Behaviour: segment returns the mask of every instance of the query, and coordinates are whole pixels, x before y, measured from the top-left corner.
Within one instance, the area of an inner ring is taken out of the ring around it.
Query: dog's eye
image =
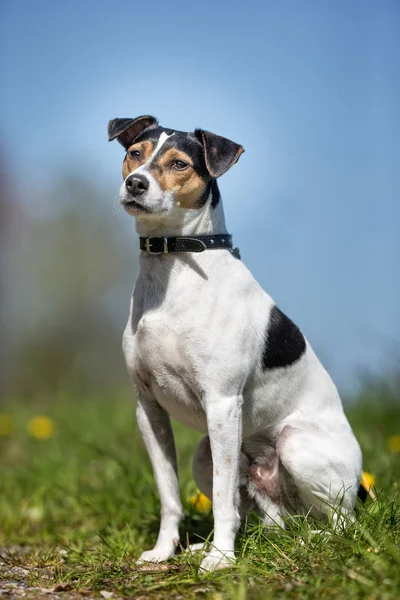
[[[182,170],[186,169],[189,165],[185,162],[181,160],[176,160],[171,164],[172,168],[178,170]]]
[[[137,159],[140,158],[140,151],[136,150],[133,150],[128,152],[129,157],[133,159]]]

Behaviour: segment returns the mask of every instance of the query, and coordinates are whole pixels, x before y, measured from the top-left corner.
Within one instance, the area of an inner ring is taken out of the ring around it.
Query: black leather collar
[[[232,251],[232,236],[229,234],[219,234],[215,235],[190,236],[168,237],[140,237],[140,249],[152,255],[175,252],[202,252],[208,249],[219,249],[223,248],[229,250],[239,258],[239,252],[237,248]]]

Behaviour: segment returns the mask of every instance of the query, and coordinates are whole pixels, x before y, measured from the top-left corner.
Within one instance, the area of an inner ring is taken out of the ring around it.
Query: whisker
[[[118,192],[115,194],[112,205],[113,211],[112,215],[115,216],[121,209],[121,205],[119,199],[119,189]]]

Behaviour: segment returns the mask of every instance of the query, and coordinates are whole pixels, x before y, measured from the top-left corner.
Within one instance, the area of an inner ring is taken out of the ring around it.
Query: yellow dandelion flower
[[[0,412],[0,436],[7,436],[11,434],[13,427],[12,419],[10,415],[6,414],[1,414]]]
[[[207,513],[211,510],[212,502],[205,495],[198,491],[197,494],[189,498],[189,502],[193,508],[197,511],[201,513]]]
[[[376,495],[374,491],[375,485],[375,476],[368,472],[362,471],[360,480],[361,484],[365,489],[368,493],[372,499],[376,500]]]
[[[375,487],[375,476],[368,472],[362,471],[361,478],[361,483],[365,488],[368,492],[371,488],[371,487]]]
[[[28,424],[28,429],[31,435],[35,438],[41,440],[46,440],[52,438],[54,434],[55,428],[54,422],[51,418],[44,416],[38,416],[31,419]]]
[[[388,438],[387,446],[390,453],[400,453],[400,434],[396,434]]]

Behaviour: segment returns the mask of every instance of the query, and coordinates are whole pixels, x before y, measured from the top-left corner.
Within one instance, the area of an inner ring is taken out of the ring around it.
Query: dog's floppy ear
[[[109,121],[108,130],[109,141],[116,139],[120,142],[125,149],[129,148],[135,138],[147,128],[153,125],[157,125],[158,123],[157,119],[152,116],[144,115],[146,116],[140,116],[134,119],[130,118],[117,118]]]
[[[204,149],[205,161],[208,172],[213,178],[217,178],[221,176],[235,164],[244,150],[242,146],[228,139],[200,129],[196,129],[194,133],[197,138],[202,144]]]

